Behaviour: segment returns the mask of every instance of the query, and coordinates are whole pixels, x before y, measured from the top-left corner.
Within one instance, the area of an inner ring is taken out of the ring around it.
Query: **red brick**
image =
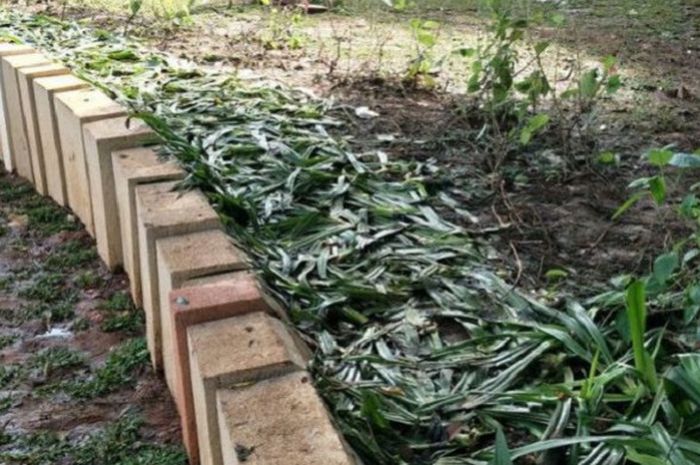
[[[193,403],[189,354],[187,342],[187,329],[191,326],[203,323],[232,317],[252,312],[268,312],[269,307],[260,292],[255,277],[249,272],[242,271],[185,282],[183,288],[171,291],[169,295],[170,305],[168,312],[175,335],[173,339],[174,347],[169,348],[170,356],[175,358],[175,372],[173,378],[174,396],[181,418],[183,438],[191,463],[199,463],[199,455],[194,407]],[[197,287],[188,287],[193,283]]]

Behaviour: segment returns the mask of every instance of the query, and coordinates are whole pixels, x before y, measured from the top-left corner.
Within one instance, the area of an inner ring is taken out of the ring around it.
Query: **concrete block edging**
[[[147,303],[147,333],[159,334],[161,324],[168,328],[167,338],[148,345],[154,362],[168,356],[165,374],[181,417],[184,442],[192,465],[237,465],[240,461],[238,448],[258,444],[268,445],[246,449],[246,463],[272,465],[356,465],[361,463],[341,437],[317,391],[312,387],[306,365],[310,352],[286,320],[286,316],[260,286],[254,274],[233,258],[225,263],[182,262],[175,280],[164,275],[170,271],[165,253],[199,234],[211,234],[224,229],[217,216],[197,207],[205,197],[201,192],[173,193],[173,189],[186,174],[171,161],[161,160],[149,145],[158,142],[152,131],[139,121],[126,125],[128,110],[72,75],[69,70],[29,46],[0,43],[0,162],[9,170],[30,181],[39,193],[71,208],[95,237],[100,257],[111,270],[123,265],[131,281],[134,301]],[[247,254],[229,242],[219,241],[240,256],[243,263]]]

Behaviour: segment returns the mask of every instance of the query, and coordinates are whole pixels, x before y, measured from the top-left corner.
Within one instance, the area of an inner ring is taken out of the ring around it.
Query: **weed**
[[[429,87],[434,86],[435,82],[432,76],[436,68],[439,64],[436,60],[434,54],[434,50],[437,43],[437,32],[440,26],[438,22],[427,20],[414,19],[410,21],[410,26],[416,45],[415,56],[411,61],[405,73],[405,80],[414,85],[420,82]]]
[[[6,204],[16,203],[35,195],[32,187],[28,184],[23,183],[21,184],[13,184],[6,179],[0,182],[0,203]]]
[[[31,284],[20,291],[19,294],[23,298],[35,300],[42,302],[54,302],[62,298],[64,281],[64,276],[58,273],[46,273],[38,276]]]
[[[150,359],[144,338],[135,338],[124,343],[111,352],[104,365],[98,369],[85,381],[72,382],[65,387],[67,391],[76,397],[84,399],[88,399],[102,396],[128,385],[134,380],[134,375],[146,365]]]
[[[0,336],[0,350],[1,350],[11,345],[17,340],[17,336],[13,335],[4,335]]]
[[[61,463],[62,459],[67,455],[71,448],[70,444],[61,438],[57,432],[40,432],[33,434],[10,436],[7,439],[7,443],[13,446],[8,452],[0,452],[0,462],[10,465],[18,464],[27,465],[43,465]]]
[[[49,323],[57,323],[66,321],[74,317],[75,313],[74,309],[76,300],[76,296],[72,293],[67,293],[60,301],[54,302],[41,302],[37,304],[25,306],[17,315],[15,319],[16,322],[24,322],[36,319],[41,319]]]
[[[98,288],[102,281],[102,278],[98,274],[90,270],[82,272],[75,277],[74,280],[75,285],[82,289],[93,289]]]
[[[140,332],[145,322],[143,312],[136,308],[128,294],[124,292],[115,292],[108,300],[103,303],[101,307],[107,314],[101,326],[101,330],[105,332],[110,332],[123,331],[132,334],[136,334]]]
[[[520,47],[525,43],[529,25],[528,20],[512,17],[512,4],[498,0],[488,0],[494,18],[488,39],[476,47],[459,49],[461,55],[470,59],[470,73],[467,90],[478,97],[479,105],[489,115],[481,132],[489,132],[498,142],[492,167],[498,170],[514,144],[524,146],[530,144],[534,137],[545,130],[554,121],[559,129],[562,146],[567,156],[572,154],[572,139],[593,127],[594,110],[598,101],[606,96],[617,92],[622,83],[615,70],[615,58],[609,57],[602,61],[600,68],[583,69],[576,58],[572,70],[572,76],[566,89],[561,90],[551,83],[543,64],[543,56],[552,44],[547,41],[537,42],[530,51],[531,57],[525,64],[521,59]],[[552,16],[553,26],[560,26],[562,19],[558,16]]]
[[[11,396],[9,395],[0,399],[0,413],[3,413],[9,409],[12,405],[15,399]],[[4,444],[2,437],[2,431],[0,431],[0,446]]]
[[[51,347],[42,350],[30,359],[29,365],[35,368],[42,370],[45,376],[49,377],[54,373],[59,370],[67,368],[82,366],[85,362],[83,355],[72,349],[65,347]]]
[[[111,297],[102,303],[101,308],[111,311],[124,311],[133,309],[134,307],[133,303],[128,293],[124,292],[114,292]]]
[[[300,28],[304,17],[298,12],[290,12],[284,8],[272,7],[269,12],[267,27],[259,34],[258,39],[265,49],[273,50],[282,49],[296,50],[303,47],[307,39]]]
[[[18,382],[21,379],[24,372],[21,366],[14,364],[4,364],[0,366],[0,389],[7,389]]]
[[[8,452],[0,452],[0,462],[10,465],[18,464],[27,465],[41,465],[61,463],[68,463],[76,465],[94,465],[99,464],[122,465],[186,465],[185,455],[179,448],[152,443],[142,436],[141,431],[144,424],[142,418],[128,411],[114,422],[106,426],[103,430],[77,442],[64,435],[53,432],[42,432],[25,435],[7,435],[2,442],[13,445]]]
[[[138,334],[143,328],[145,321],[142,313],[134,310],[135,311],[128,311],[109,315],[103,322],[100,329],[105,332],[113,332],[122,331],[131,334]]]
[[[28,220],[28,226],[32,231],[36,231],[41,235],[52,235],[64,231],[76,230],[78,227],[77,221],[71,221],[68,213],[59,207],[49,203],[41,199],[38,205],[27,210]]]
[[[71,270],[95,261],[98,257],[94,248],[85,244],[79,240],[72,240],[63,244],[54,251],[46,260],[44,266],[48,271],[62,271]]]
[[[90,325],[90,321],[86,318],[81,317],[73,321],[72,325],[71,326],[71,330],[75,332],[80,332],[89,329]]]
[[[140,436],[140,430],[144,423],[142,418],[128,412],[116,422],[108,427],[102,432],[92,437],[74,453],[75,465],[91,465],[98,463],[125,465],[138,465],[142,464],[159,465],[185,465],[186,461],[183,453],[179,448],[155,445],[144,442]]]

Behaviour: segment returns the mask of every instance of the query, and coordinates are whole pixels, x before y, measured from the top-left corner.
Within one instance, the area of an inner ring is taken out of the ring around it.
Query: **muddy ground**
[[[186,463],[179,445],[179,421],[165,384],[150,368],[141,312],[135,309],[130,299],[125,275],[108,272],[98,259],[94,242],[70,213],[34,193],[30,185],[0,171],[0,463],[5,464],[151,464],[173,465]]]

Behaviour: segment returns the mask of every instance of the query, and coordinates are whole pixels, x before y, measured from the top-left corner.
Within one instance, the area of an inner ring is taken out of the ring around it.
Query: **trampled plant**
[[[373,153],[353,153],[344,142],[327,135],[343,123],[329,115],[328,103],[280,86],[242,84],[226,73],[206,73],[192,65],[182,65],[126,39],[67,23],[0,10],[0,26],[6,37],[20,37],[55,55],[129,107],[163,136],[166,152],[177,158],[189,173],[185,186],[197,186],[207,193],[233,235],[251,252],[263,280],[288,308],[295,324],[317,351],[312,367],[315,381],[348,439],[368,464],[403,464],[476,465],[516,463],[608,465],[700,462],[700,385],[697,355],[697,313],[686,314],[696,295],[676,286],[678,275],[695,276],[691,263],[674,265],[662,259],[649,276],[619,280],[619,287],[597,297],[551,309],[499,278],[482,252],[482,244],[439,215],[446,193],[431,193],[423,183],[436,167],[391,160]]]

